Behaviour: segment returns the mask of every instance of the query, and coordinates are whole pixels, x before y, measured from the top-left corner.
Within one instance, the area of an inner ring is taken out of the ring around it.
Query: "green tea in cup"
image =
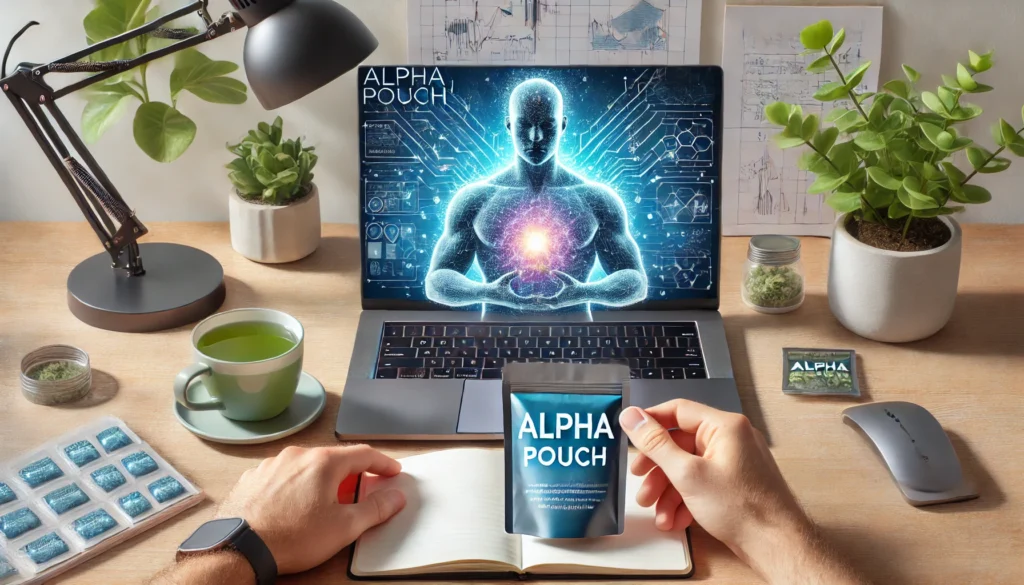
[[[284,412],[292,401],[302,372],[304,330],[298,320],[284,312],[268,309],[237,309],[211,316],[197,325],[191,336],[195,362],[180,372],[175,381],[175,398],[183,406],[191,410],[219,410],[224,417],[240,421],[257,421],[272,418]],[[201,379],[212,400],[192,401],[189,389],[195,379]]]
[[[243,321],[220,326],[202,335],[196,345],[196,349],[203,354],[215,359],[232,362],[249,362],[262,361],[280,356],[294,348],[297,342],[286,327],[271,322],[251,321]]]

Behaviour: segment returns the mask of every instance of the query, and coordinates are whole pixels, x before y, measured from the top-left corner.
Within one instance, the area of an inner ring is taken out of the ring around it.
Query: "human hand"
[[[538,297],[522,296],[515,292],[511,283],[521,274],[517,271],[512,271],[503,275],[491,282],[487,283],[483,302],[499,305],[511,308],[522,308],[538,305],[541,299]]]
[[[647,409],[627,408],[620,417],[621,427],[641,453],[633,462],[630,470],[637,476],[647,475],[637,495],[637,503],[645,507],[656,506],[656,526],[663,530],[682,529],[695,520],[714,537],[722,541],[742,558],[751,556],[767,535],[775,531],[806,531],[811,525],[791,492],[762,436],[743,415],[720,411],[692,401],[678,399]]]
[[[550,310],[554,310],[577,305],[588,301],[588,293],[586,284],[564,272],[556,270],[552,270],[550,274],[557,278],[562,285],[557,293],[549,297],[544,297],[542,300],[545,306]]]
[[[695,521],[772,584],[801,585],[864,585],[869,583],[846,563],[817,531],[792,494],[762,436],[743,415],[720,411],[692,401],[677,399],[648,409],[628,408],[620,415],[620,425],[641,453],[632,463],[632,474],[647,476],[636,496],[638,504],[645,507],[656,505],[656,526],[662,530],[681,529]]]
[[[392,489],[374,493],[356,504],[339,504],[338,499],[339,485],[347,476],[368,471],[381,476],[395,476],[402,470],[399,462],[365,445],[348,447],[326,447],[307,449],[289,446],[275,457],[262,461],[259,466],[244,473],[218,511],[217,517],[239,517],[245,519],[267,545],[276,560],[279,574],[297,573],[310,569],[328,560],[370,528],[387,520],[404,507],[406,498],[400,491]]]

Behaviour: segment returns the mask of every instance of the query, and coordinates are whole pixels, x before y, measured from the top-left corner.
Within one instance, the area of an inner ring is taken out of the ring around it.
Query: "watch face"
[[[214,548],[223,543],[245,522],[239,518],[228,518],[226,519],[218,519],[207,522],[201,526],[187,539],[181,545],[179,550],[183,552],[202,551]]]

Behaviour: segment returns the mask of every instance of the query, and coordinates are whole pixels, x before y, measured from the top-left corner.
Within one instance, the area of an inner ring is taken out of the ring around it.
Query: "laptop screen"
[[[460,308],[501,312],[554,313],[610,309],[717,307],[719,279],[720,208],[721,70],[716,67],[602,67],[389,66],[359,68],[363,299],[367,308]]]

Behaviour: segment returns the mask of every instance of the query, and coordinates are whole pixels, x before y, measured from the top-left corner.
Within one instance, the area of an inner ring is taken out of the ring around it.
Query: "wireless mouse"
[[[867,403],[843,410],[844,422],[854,425],[867,436],[883,459],[907,502],[915,507],[977,498],[978,494],[964,478],[959,460],[947,435],[931,413],[917,404],[899,401]]]

